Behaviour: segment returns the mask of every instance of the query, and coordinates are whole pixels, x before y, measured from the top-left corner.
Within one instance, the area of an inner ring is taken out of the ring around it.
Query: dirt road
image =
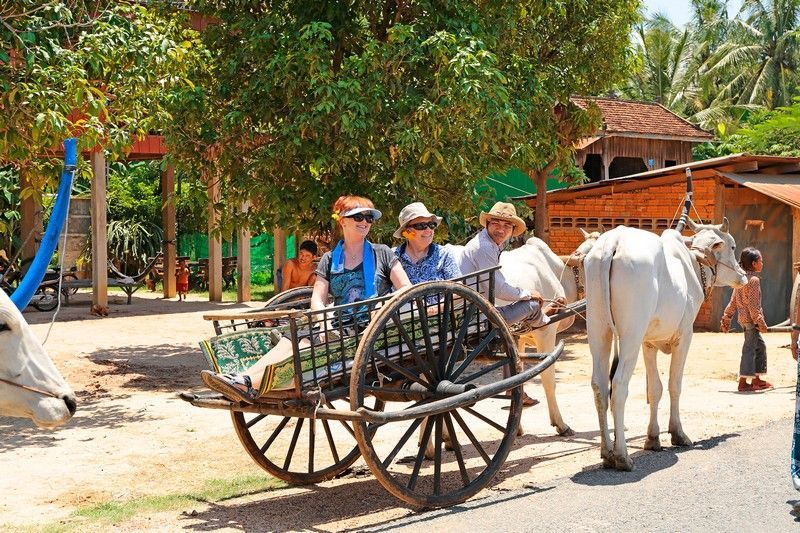
[[[196,409],[176,398],[176,391],[202,388],[198,374],[205,364],[196,342],[211,335],[211,326],[200,318],[204,311],[238,307],[233,304],[216,305],[201,301],[167,302],[147,293],[135,296],[133,305],[114,304],[109,318],[89,317],[87,296],[78,296],[72,306],[62,310],[46,347],[79,396],[79,411],[67,427],[42,433],[26,421],[0,417],[0,527],[59,525],[67,528],[102,529],[110,524],[82,512],[103,503],[141,502],[143,497],[170,496],[202,491],[211,481],[266,478],[241,447],[226,412]],[[375,526],[415,512],[386,493],[359,461],[350,476],[316,486],[273,490],[208,503],[182,500],[166,509],[144,505],[112,523],[123,529],[218,529],[278,530],[295,529],[336,530]],[[681,408],[685,431],[696,441],[727,435],[789,416],[794,408],[794,364],[787,347],[789,334],[766,334],[770,368],[769,379],[777,386],[774,391],[753,395],[735,393],[741,334],[697,333],[687,365]],[[559,438],[549,425],[544,404],[527,410],[522,417],[527,433],[518,439],[504,469],[491,488],[478,495],[536,485],[581,471],[599,463],[597,422],[589,382],[591,361],[583,333],[569,335],[567,351],[557,365],[559,402],[565,419],[576,432],[575,437]],[[642,361],[630,386],[626,421],[630,452],[640,454],[648,417]],[[47,331],[46,314],[33,312],[25,315],[42,339]],[[659,414],[662,428],[666,429],[668,402],[665,394]],[[535,398],[543,396],[536,380],[526,388]],[[669,356],[660,361],[662,380],[666,380]],[[662,444],[669,444],[669,435],[662,435]]]

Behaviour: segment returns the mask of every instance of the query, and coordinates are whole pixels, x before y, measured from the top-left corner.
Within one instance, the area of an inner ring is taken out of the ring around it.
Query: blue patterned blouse
[[[414,263],[406,253],[406,247],[407,243],[404,243],[394,249],[394,253],[398,258],[412,284],[428,281],[448,280],[460,276],[461,272],[457,263],[449,251],[437,244],[431,244],[428,250],[427,256],[417,263]]]

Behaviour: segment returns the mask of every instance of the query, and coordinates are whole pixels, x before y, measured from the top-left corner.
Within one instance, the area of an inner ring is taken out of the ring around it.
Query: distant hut
[[[582,167],[590,183],[692,162],[692,145],[712,140],[713,135],[695,126],[659,104],[650,102],[630,101],[615,98],[585,97],[572,97],[571,102],[585,109],[591,103],[597,105],[602,113],[603,125],[596,134],[580,141],[577,146],[576,165]]]

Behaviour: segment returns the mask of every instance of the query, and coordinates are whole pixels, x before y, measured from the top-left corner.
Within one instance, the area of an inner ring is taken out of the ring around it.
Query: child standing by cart
[[[176,288],[178,295],[178,301],[184,301],[188,292],[190,271],[188,267],[187,261],[184,259],[180,261],[176,270]]]
[[[744,330],[745,337],[741,357],[738,388],[738,392],[755,392],[769,390],[773,388],[771,384],[761,379],[767,372],[767,363],[766,346],[760,333],[768,330],[764,317],[761,301],[760,279],[756,274],[762,271],[763,265],[763,260],[761,252],[755,248],[747,247],[740,254],[740,265],[746,272],[748,283],[739,289],[734,289],[731,299],[724,312],[721,322],[721,329],[724,333],[729,330],[733,313],[738,311],[738,322]]]

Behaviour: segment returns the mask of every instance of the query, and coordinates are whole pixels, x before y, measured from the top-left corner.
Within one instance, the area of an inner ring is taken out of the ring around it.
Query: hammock
[[[61,176],[56,201],[52,211],[48,225],[39,249],[29,269],[10,298],[20,311],[28,305],[43,279],[58,243],[58,239],[67,215],[73,179],[76,170],[77,156],[77,138],[69,138],[64,141],[64,167]]]
[[[123,273],[115,267],[111,259],[108,260],[108,268],[114,276],[114,277],[131,282],[139,283],[143,281],[158,261],[162,259],[163,255],[163,252],[159,252],[145,267],[141,272],[131,276]]]

